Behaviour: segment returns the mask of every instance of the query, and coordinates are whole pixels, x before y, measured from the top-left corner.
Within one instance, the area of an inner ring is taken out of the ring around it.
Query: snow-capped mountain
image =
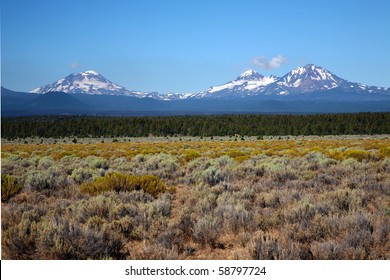
[[[234,80],[219,86],[212,86],[207,91],[196,94],[194,98],[231,98],[251,96],[275,96],[305,94],[324,92],[332,90],[339,90],[343,92],[365,94],[363,93],[390,94],[390,88],[367,86],[362,84],[350,82],[339,77],[324,68],[311,64],[305,66],[296,68],[280,78],[273,76],[266,77],[253,70],[246,71]]]
[[[210,87],[207,91],[196,94],[191,97],[197,98],[210,97],[214,98],[219,97],[244,97],[249,95],[255,95],[263,90],[267,85],[277,82],[278,78],[274,76],[264,76],[255,71],[250,69],[244,72],[234,80],[229,82],[222,85]]]
[[[110,81],[94,71],[87,71],[70,75],[52,84],[35,89],[30,93],[16,92],[7,89],[1,88],[2,113],[10,116],[19,115],[54,114],[78,114],[129,115],[133,116],[148,115],[204,114],[247,113],[336,113],[359,112],[390,112],[390,88],[376,87],[348,81],[337,76],[323,68],[310,64],[294,69],[282,77],[270,76],[264,76],[252,70],[245,71],[236,78],[224,84],[208,88],[208,90],[196,93],[171,93],[161,94],[157,92],[142,92],[129,90]]]
[[[372,95],[381,95],[385,94],[390,96],[390,88],[368,86],[358,83],[350,82],[339,77],[327,70],[321,67],[309,63],[308,65],[294,69],[282,77],[270,76],[264,76],[253,70],[248,70],[244,72],[235,79],[224,84],[210,87],[208,90],[197,93],[175,93],[161,94],[157,92],[148,92],[150,93],[129,90],[108,80],[98,73],[92,70],[79,73],[72,74],[49,85],[43,86],[33,90],[32,93],[37,93],[62,92],[73,94],[104,95],[113,95],[128,96],[142,98],[148,98],[166,101],[177,100],[209,98],[216,99],[226,99],[243,98],[251,96],[286,96],[305,95],[307,97],[313,93],[333,93],[336,91],[349,94]]]
[[[136,91],[131,91],[110,81],[98,73],[92,70],[72,74],[51,84],[37,88],[31,91],[33,93],[40,93],[40,94],[52,92],[63,92],[73,94],[107,95],[120,95],[140,97],[147,97],[149,93],[140,92]]]
[[[301,93],[309,92],[326,90],[334,88],[339,87],[345,83],[346,81],[338,77],[327,70],[321,67],[316,66],[312,64],[305,65],[307,66],[297,68],[288,73],[280,79],[277,83],[280,86],[291,92],[298,91]]]

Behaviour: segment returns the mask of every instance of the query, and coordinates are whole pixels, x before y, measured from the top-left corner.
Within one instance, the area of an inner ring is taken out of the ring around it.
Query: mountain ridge
[[[51,84],[39,87],[30,92],[40,94],[54,92],[63,92],[71,94],[110,95],[116,95],[169,101],[174,100],[212,98],[213,99],[221,99],[242,98],[254,96],[281,96],[307,94],[322,92],[329,92],[334,89],[352,94],[390,94],[390,88],[372,86],[351,82],[341,78],[322,67],[311,64],[295,68],[282,77],[272,76],[265,76],[251,69],[242,73],[236,78],[224,84],[209,87],[207,90],[195,93],[177,93],[163,94],[156,92],[145,92],[129,90],[110,81],[94,70],[90,70],[78,73],[71,74]]]
[[[194,95],[197,97],[202,97],[219,98],[235,96],[239,97],[252,96],[281,96],[306,94],[330,91],[336,89],[345,92],[360,94],[390,94],[390,89],[382,87],[368,86],[358,83],[350,82],[335,75],[329,71],[322,67],[317,66],[313,64],[306,64],[308,65],[298,67],[292,70],[283,76],[279,77],[273,76],[265,77],[253,70],[246,71],[233,81],[217,86],[210,87],[207,91]],[[250,78],[245,79],[239,78],[243,76]],[[256,79],[251,78],[256,76]]]

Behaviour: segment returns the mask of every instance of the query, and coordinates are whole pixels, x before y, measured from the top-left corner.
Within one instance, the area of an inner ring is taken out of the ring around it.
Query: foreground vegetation
[[[356,113],[354,114],[328,114],[306,115],[230,115],[208,116],[181,116],[159,117],[104,117],[82,116],[45,116],[2,118],[2,137],[10,139],[32,137],[143,137],[151,135],[156,136],[171,136],[175,135],[186,136],[233,136],[237,134],[246,136],[291,135],[330,135],[363,134],[390,134],[390,113]]]
[[[263,140],[235,138],[165,142],[125,142],[121,139],[95,143],[9,144],[2,144],[2,257],[6,259],[390,259],[390,140],[383,137],[379,139],[283,139]]]

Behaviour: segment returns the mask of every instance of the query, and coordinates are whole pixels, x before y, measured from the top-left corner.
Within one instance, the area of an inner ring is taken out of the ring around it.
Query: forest
[[[237,135],[254,136],[283,135],[332,135],[383,134],[390,134],[390,113],[356,113],[354,114],[326,114],[304,115],[221,115],[199,116],[175,116],[153,117],[114,117],[80,116],[44,116],[22,117],[2,117],[2,138],[10,139],[30,137],[133,137],[160,136],[232,136]]]

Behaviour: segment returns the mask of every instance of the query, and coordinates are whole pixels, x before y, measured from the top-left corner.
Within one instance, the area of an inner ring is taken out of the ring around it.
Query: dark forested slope
[[[331,135],[354,134],[390,134],[390,113],[357,113],[355,114],[328,114],[306,115],[223,115],[201,116],[177,116],[155,117],[110,117],[76,116],[43,116],[2,118],[2,126],[1,130],[3,138],[29,137],[33,136],[44,137],[64,137],[68,136],[85,137],[118,137],[123,136],[136,137],[152,135],[157,136],[185,135],[190,136],[220,136],[240,134],[249,136],[270,135]]]

